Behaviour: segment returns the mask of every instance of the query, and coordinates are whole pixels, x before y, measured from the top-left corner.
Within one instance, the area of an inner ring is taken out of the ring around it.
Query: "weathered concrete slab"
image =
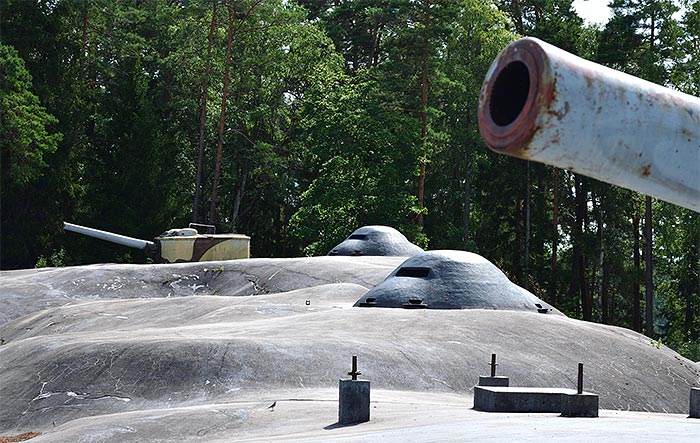
[[[304,394],[282,398],[280,392],[297,388],[308,394],[325,389],[332,393],[321,407],[323,419],[310,415],[307,422],[322,428],[337,422],[337,381],[347,373],[350,356],[358,354],[364,376],[372,380],[373,392],[408,391],[437,396],[423,406],[407,406],[431,410],[453,396],[459,396],[460,411],[470,408],[471,391],[479,376],[487,371],[491,353],[499,353],[499,372],[509,376],[512,384],[528,386],[576,386],[571,369],[580,361],[586,364],[586,389],[600,393],[601,408],[671,412],[688,416],[688,388],[700,381],[700,368],[666,347],[653,347],[647,338],[629,330],[583,322],[564,317],[525,312],[482,310],[353,309],[352,304],[367,291],[366,281],[380,281],[393,270],[394,257],[324,257],[320,260],[298,259],[225,262],[206,271],[193,265],[143,266],[113,265],[0,273],[0,306],[20,306],[10,321],[0,324],[0,386],[0,435],[33,431],[67,433],[53,441],[77,441],[76,435],[98,435],[99,423],[104,424],[104,441],[133,438],[170,440],[166,424],[155,417],[171,417],[174,430],[202,432],[200,439],[230,441],[235,436],[267,440],[271,432],[286,440],[293,432],[307,432],[322,440],[331,432],[289,427],[277,421],[283,400],[273,411],[266,409],[274,400],[314,398]],[[277,290],[307,283],[312,286],[284,292],[228,297],[258,290],[245,276],[257,276],[257,287]],[[213,270],[220,274],[204,287],[186,287]],[[259,409],[222,406],[271,399]],[[406,415],[405,409],[387,411],[395,422],[399,430]],[[199,294],[217,289],[227,296]],[[299,401],[299,411],[311,406],[309,402]],[[286,417],[296,424],[306,418]],[[176,437],[172,440],[191,441],[195,438]],[[372,404],[372,424],[378,416]]]
[[[599,397],[597,394],[583,393],[577,394],[563,394],[561,397],[561,413],[562,417],[599,417]]]
[[[546,413],[538,414],[484,413],[470,409],[468,397],[447,393],[432,394],[415,392],[373,390],[371,421],[353,426],[333,426],[337,419],[337,386],[323,390],[309,389],[258,392],[256,396],[229,402],[200,404],[192,406],[151,409],[81,418],[46,430],[43,435],[32,439],[31,443],[97,442],[108,443],[166,441],[171,442],[345,442],[492,442],[513,442],[540,443],[544,441],[571,443],[594,442],[697,443],[698,422],[683,415],[601,410],[599,420],[584,418],[560,418],[558,414]],[[268,409],[274,401],[277,406]]]
[[[495,377],[487,376],[479,376],[478,386],[492,386],[509,387],[509,377],[501,376],[493,376]]]
[[[280,258],[262,258],[216,262],[147,265],[101,264],[63,268],[48,268],[12,271],[0,271],[0,300],[2,304],[0,311],[0,325],[18,317],[44,309],[85,301],[102,301],[116,299],[166,298],[192,296],[243,296],[279,293],[328,284],[345,283],[361,285],[367,290],[380,282],[404,261],[405,257],[339,257]]]
[[[576,391],[571,389],[555,388],[513,387],[489,386],[474,386],[474,409],[479,411],[488,412],[522,412],[526,413],[549,412],[562,412],[562,395],[576,394]]]

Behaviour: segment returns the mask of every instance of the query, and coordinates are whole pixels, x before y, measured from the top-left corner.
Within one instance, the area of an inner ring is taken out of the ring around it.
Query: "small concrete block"
[[[492,377],[488,376],[479,376],[479,381],[478,386],[492,386],[509,387],[509,378],[504,376],[496,376]]]
[[[370,418],[370,382],[366,380],[339,380],[339,424],[349,424],[367,422]]]
[[[691,388],[690,395],[690,407],[689,418],[700,418],[700,388]]]
[[[574,394],[577,392],[571,389],[551,388],[516,387],[474,386],[474,409],[487,412],[524,412],[528,413],[539,412],[561,412],[561,398],[563,394]]]
[[[599,395],[585,392],[580,394],[563,394],[561,398],[561,417],[598,417],[599,407]]]

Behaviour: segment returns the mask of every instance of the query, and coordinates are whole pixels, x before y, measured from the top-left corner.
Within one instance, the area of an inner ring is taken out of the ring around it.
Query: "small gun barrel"
[[[580,58],[534,38],[523,38],[507,46],[493,63],[486,76],[479,100],[478,121],[481,135],[492,151],[553,165],[646,194],[700,212],[700,98],[663,87]]]
[[[143,240],[122,235],[69,223],[64,222],[64,230],[69,231],[114,243],[133,248],[143,250],[151,250],[155,249],[155,243],[150,241]]]

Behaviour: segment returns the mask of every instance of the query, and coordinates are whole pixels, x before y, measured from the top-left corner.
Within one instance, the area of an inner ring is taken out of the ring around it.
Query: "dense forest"
[[[490,64],[504,45],[523,35],[535,36],[582,57],[693,95],[700,95],[700,0],[613,0],[608,24],[587,26],[574,10],[569,0],[95,0],[1,0],[0,73],[2,106],[1,263],[3,269],[74,265],[97,262],[144,262],[147,258],[137,251],[61,232],[63,220],[146,239],[194,221],[215,224],[219,231],[249,234],[254,257],[288,257],[323,254],[358,227],[371,224],[392,225],[425,249],[462,249],[479,253],[498,265],[511,279],[573,317],[635,329],[700,361],[700,214],[564,170],[490,153],[478,134],[476,114],[479,89]]]

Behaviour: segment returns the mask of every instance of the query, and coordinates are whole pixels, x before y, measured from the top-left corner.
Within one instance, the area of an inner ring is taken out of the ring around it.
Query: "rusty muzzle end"
[[[478,116],[479,130],[487,145],[494,151],[518,157],[525,157],[529,143],[537,129],[537,119],[539,114],[546,111],[552,101],[553,89],[548,59],[538,40],[530,38],[523,38],[507,46],[498,57],[485,80],[480,93]]]

